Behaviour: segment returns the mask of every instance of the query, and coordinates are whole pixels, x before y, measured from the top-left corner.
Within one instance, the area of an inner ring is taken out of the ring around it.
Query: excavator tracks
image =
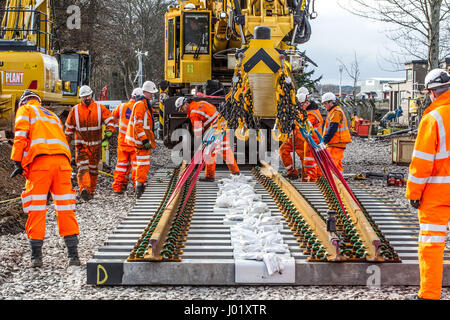
[[[155,230],[164,230],[156,224],[163,220],[164,207],[180,173],[180,169],[158,171],[151,180],[144,193],[124,219],[87,263],[87,283],[97,285],[246,285],[250,284],[279,285],[418,285],[420,280],[417,251],[417,243],[419,228],[417,218],[405,208],[379,194],[362,183],[353,184],[352,191],[379,232],[380,238],[387,245],[391,255],[378,256],[383,258],[368,260],[368,253],[358,256],[346,253],[342,254],[343,259],[327,260],[324,252],[329,253],[319,235],[311,244],[316,246],[316,251],[306,244],[302,246],[298,232],[277,198],[273,196],[258,178],[255,169],[240,171],[246,176],[251,176],[256,182],[255,191],[268,206],[273,216],[282,218],[281,236],[295,262],[285,273],[275,277],[262,276],[257,279],[245,280],[245,273],[254,270],[242,268],[234,257],[230,227],[223,222],[225,211],[215,208],[218,189],[217,181],[230,176],[227,168],[217,168],[215,183],[198,181],[187,200],[182,197],[186,192],[182,188],[179,201],[173,200],[173,216],[167,216],[168,226],[161,241],[159,254],[154,254],[151,237],[155,238]],[[288,182],[302,199],[312,207],[319,221],[326,221],[328,211],[332,208],[320,183]],[[449,253],[446,249],[444,260],[444,269],[448,269]],[[366,246],[357,243],[352,253]],[[450,279],[444,276],[443,286],[450,285]],[[182,203],[186,203],[182,211],[178,206]]]

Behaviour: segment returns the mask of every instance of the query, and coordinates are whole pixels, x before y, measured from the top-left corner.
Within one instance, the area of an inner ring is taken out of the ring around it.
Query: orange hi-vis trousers
[[[122,192],[123,185],[127,185],[129,180],[128,176],[131,170],[131,175],[133,186],[135,186],[136,176],[136,170],[137,162],[135,149],[132,147],[125,147],[119,145],[117,149],[117,161],[115,170],[113,175],[114,179],[112,186],[114,192]]]
[[[342,174],[344,170],[343,168],[342,161],[344,156],[345,148],[341,148],[329,146],[327,146],[327,150],[329,151],[330,155],[338,169]]]
[[[135,181],[144,184],[147,180],[148,173],[150,169],[150,153],[151,149],[147,150],[139,148],[135,148],[136,160]],[[136,188],[136,183],[135,186]]]
[[[294,168],[293,160],[291,154],[294,150],[292,138],[290,138],[283,143],[279,149],[280,156],[283,164],[287,171],[287,173],[296,176],[300,175],[299,174],[296,168]],[[304,145],[305,143],[301,134],[299,130],[295,130],[295,152],[299,157],[301,161],[303,167],[304,153]]]
[[[434,212],[425,211],[420,209],[422,207],[426,207],[421,203],[418,212],[420,227],[418,243],[418,251],[420,275],[420,289],[417,296],[426,299],[440,299],[442,286],[443,272],[443,260],[448,223],[450,219],[450,210],[449,206],[442,206],[439,213],[434,208]]]
[[[77,174],[77,178],[80,194],[83,189],[87,189],[92,196],[95,191],[98,178],[98,165],[100,161],[101,157],[101,145],[87,147],[89,146],[76,147],[75,155],[78,172]]]
[[[303,169],[303,173],[302,180],[306,182],[314,182],[323,175],[320,168],[316,162],[312,153],[311,148],[308,143],[304,143],[304,148]]]
[[[237,173],[240,171],[235,159],[231,146],[229,142],[228,134],[226,134],[220,144],[215,149],[211,154],[210,158],[206,160],[205,177],[210,178],[215,178],[215,169],[216,165],[217,153],[221,152],[221,155],[228,167],[229,171],[233,174]]]
[[[79,234],[79,229],[75,214],[76,200],[76,193],[71,184],[71,168],[69,159],[63,155],[43,155],[35,158],[33,162],[27,167],[25,190],[21,195],[24,212],[29,216],[25,227],[28,238],[36,240],[44,240],[45,235],[47,206],[46,207],[48,193],[50,190],[54,202],[59,233],[63,237],[71,235]]]

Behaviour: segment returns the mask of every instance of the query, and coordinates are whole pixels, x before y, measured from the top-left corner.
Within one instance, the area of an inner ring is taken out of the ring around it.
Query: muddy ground
[[[25,179],[21,176],[17,176],[13,179],[8,178],[14,169],[14,163],[10,160],[11,150],[11,145],[6,142],[2,142],[0,145],[0,235],[13,234],[23,232],[27,217],[25,213],[23,212],[20,199],[21,192],[25,184]]]

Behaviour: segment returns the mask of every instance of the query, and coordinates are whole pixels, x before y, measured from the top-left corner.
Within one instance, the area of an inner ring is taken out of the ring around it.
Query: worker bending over
[[[192,124],[195,137],[201,139],[203,134],[210,128],[214,128],[217,129],[217,122],[220,115],[219,113],[213,105],[205,101],[190,101],[190,99],[186,97],[179,97],[175,103],[176,109],[180,112],[186,113]],[[233,175],[239,174],[239,169],[229,142],[228,134],[225,134],[224,138],[218,146],[212,151],[211,156],[206,162],[205,177],[198,180],[202,181],[213,182],[215,179],[215,172],[217,153],[222,151],[222,157]]]
[[[322,174],[321,170],[317,164],[314,157],[312,152],[312,148],[309,144],[305,142],[304,145],[304,154],[302,176],[302,181],[307,182],[315,182]],[[307,119],[311,124],[313,128],[317,130],[320,135],[322,135],[323,119],[318,106],[314,101],[309,102],[306,93],[302,93],[297,96],[298,101],[303,109],[307,112]],[[319,142],[319,137],[314,134],[313,136],[316,144],[320,143]]]
[[[298,155],[302,164],[302,170],[303,172],[304,163],[303,165],[304,157],[305,141],[302,136],[298,127],[295,127],[294,136],[290,135],[289,139],[282,143],[279,149],[281,159],[284,166],[287,171],[286,177],[292,180],[295,180],[299,178],[298,170],[294,166],[294,162],[291,154],[295,149],[294,158],[296,153]],[[304,87],[302,87],[297,90],[296,98],[297,97],[302,94],[309,95],[309,91]],[[301,104],[297,101],[298,105]],[[295,145],[293,144],[295,139]]]
[[[136,95],[128,125],[125,139],[126,143],[133,147],[136,155],[135,192],[136,198],[140,198],[145,189],[145,185],[150,167],[150,149],[154,149],[156,146],[153,130],[153,120],[150,101],[158,90],[155,84],[151,81],[147,81],[143,84],[142,91],[142,95]]]
[[[115,130],[114,123],[114,118],[106,107],[93,100],[93,93],[90,87],[85,85],[80,88],[79,95],[81,99],[81,103],[72,108],[65,123],[65,132],[67,140],[70,144],[74,135],[75,151],[75,158],[78,171],[77,178],[80,195],[83,200],[88,201],[93,198],[96,187],[98,176],[98,166],[101,160],[102,134],[102,124],[106,124],[105,139],[109,139]]]
[[[112,113],[116,121],[116,127],[118,127],[117,161],[115,170],[113,175],[114,179],[112,186],[115,193],[122,194],[127,188],[129,178],[128,178],[130,171],[131,173],[132,182],[134,188],[136,181],[135,177],[136,175],[136,167],[137,163],[136,158],[135,148],[127,143],[125,139],[129,121],[135,101],[135,97],[144,95],[141,88],[135,88],[132,93],[132,98],[127,102],[121,104],[114,109]]]
[[[22,173],[26,179],[25,188],[21,195],[23,210],[28,216],[25,227],[31,248],[31,261],[32,267],[39,267],[43,266],[42,255],[42,249],[45,233],[47,206],[47,197],[50,190],[55,205],[56,217],[60,236],[62,236],[68,249],[69,265],[80,265],[77,248],[79,229],[75,214],[76,200],[76,194],[71,183],[71,152],[64,133],[62,121],[52,112],[42,107],[40,97],[32,91],[26,90],[22,95],[19,101],[15,122],[15,134],[14,143],[11,154],[11,158],[15,164],[15,169],[11,175],[11,179]]]
[[[424,112],[420,122],[409,171],[409,175],[406,190],[406,198],[410,200],[412,206],[418,209],[420,228],[418,243],[418,253],[420,273],[420,289],[417,296],[407,298],[418,299],[440,299],[443,273],[443,257],[445,245],[447,227],[450,219],[450,97],[450,75],[442,69],[434,69],[428,73],[425,79],[425,90],[429,93],[432,103]]]
[[[333,93],[329,92],[322,95],[322,102],[328,112],[324,129],[324,142],[335,164],[340,172],[343,173],[343,167],[342,162],[347,143],[351,143],[351,137],[347,122],[347,119],[342,108],[336,104],[336,97]]]

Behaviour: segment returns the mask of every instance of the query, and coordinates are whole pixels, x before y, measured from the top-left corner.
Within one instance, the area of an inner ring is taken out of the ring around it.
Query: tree
[[[315,79],[312,78],[315,71],[311,70],[312,71],[306,71],[299,73],[294,74],[294,80],[296,83],[298,87],[303,87],[302,86],[308,89],[310,93],[318,92],[317,90],[317,86],[321,80],[323,76],[322,75],[319,77]],[[304,70],[306,70],[309,65],[306,61],[305,65]]]
[[[450,52],[449,44],[450,42],[449,29],[450,23],[448,17],[450,13],[450,0],[380,0],[376,1],[370,0],[347,0],[345,4],[338,2],[342,8],[355,15],[375,21],[385,22],[396,27],[387,32],[387,37],[396,42],[401,51],[394,53],[398,56],[427,60],[429,69],[437,68],[439,64]],[[396,64],[405,63],[406,61],[399,62],[398,58]]]
[[[339,63],[343,66],[343,68],[346,73],[353,81],[353,92],[352,90],[354,104],[356,105],[356,100],[357,86],[360,75],[360,70],[356,52],[354,54],[354,59],[348,67],[341,59],[337,59]]]
[[[108,99],[117,99],[124,100],[128,98],[133,88],[137,86],[137,82],[134,82],[138,68],[138,61],[135,50],[148,51],[148,56],[143,58],[143,66],[144,80],[152,80],[157,84],[164,78],[164,15],[168,5],[173,3],[173,0],[117,0],[113,1],[105,0],[70,0],[55,0],[56,14],[55,28],[59,39],[57,49],[88,50],[91,56],[91,86],[97,95],[104,86],[108,84]],[[69,30],[66,25],[68,17],[67,9],[69,5],[79,6],[81,11],[81,28],[77,30]]]

